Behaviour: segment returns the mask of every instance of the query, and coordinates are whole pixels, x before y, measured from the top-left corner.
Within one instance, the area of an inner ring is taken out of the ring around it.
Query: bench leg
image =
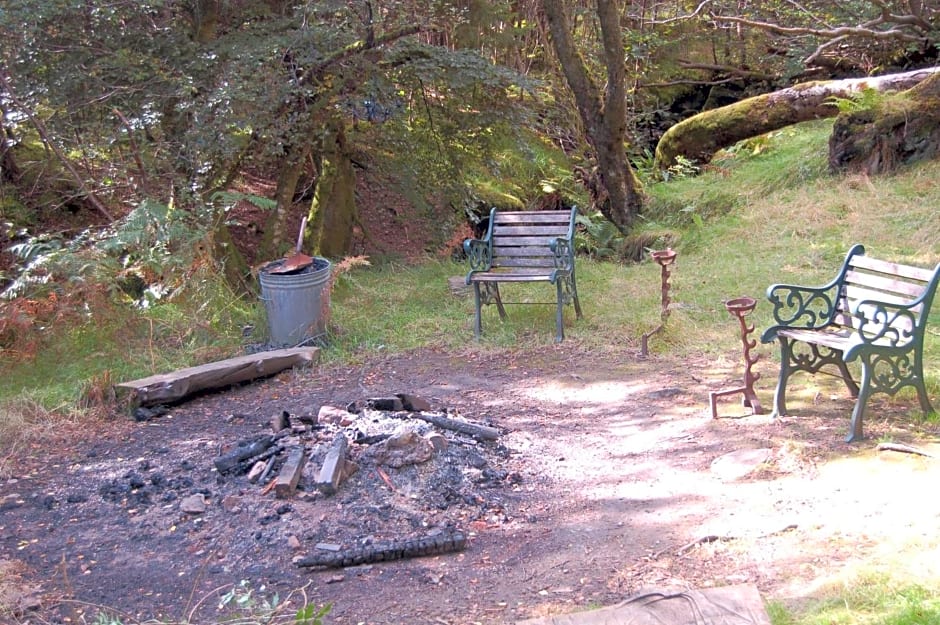
[[[490,300],[496,303],[499,314],[501,320],[506,320],[507,315],[501,299],[498,283],[487,283],[486,285],[491,287],[491,296]]]
[[[556,280],[556,294],[557,298],[556,309],[556,333],[555,342],[559,343],[564,340],[563,315],[563,305],[564,307],[562,280]]]
[[[573,270],[570,276],[571,286],[571,295],[576,314],[576,318],[579,319],[583,318],[577,291],[576,279]]]
[[[863,359],[860,389],[858,393],[856,403],[851,418],[850,431],[845,440],[850,443],[859,440],[863,439],[863,422],[866,410],[867,402],[872,393],[871,381],[872,375],[872,369],[867,359]]]
[[[475,340],[480,340],[482,330],[481,315],[481,300],[480,283],[476,282],[474,286],[475,314],[474,329]]]
[[[849,392],[851,397],[856,398],[859,396],[860,391],[859,386],[854,380],[844,360],[839,360],[835,362],[840,372],[842,378]]]
[[[778,380],[774,395],[774,407],[770,418],[782,417],[786,415],[786,387],[787,381],[792,371],[791,364],[792,351],[791,350],[791,342],[786,337],[780,337],[779,340],[781,352],[781,362]]]

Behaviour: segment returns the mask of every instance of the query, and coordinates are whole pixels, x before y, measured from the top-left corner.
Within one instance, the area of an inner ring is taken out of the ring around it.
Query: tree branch
[[[14,104],[31,122],[45,145],[51,149],[62,164],[66,168],[94,208],[110,222],[114,222],[114,218],[75,168],[71,161],[52,140],[44,124],[25,103],[21,101],[13,91],[8,79],[4,68],[0,68],[0,86]]]

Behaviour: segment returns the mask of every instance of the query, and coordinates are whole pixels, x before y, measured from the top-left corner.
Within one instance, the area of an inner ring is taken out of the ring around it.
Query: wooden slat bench
[[[506,319],[504,303],[500,295],[499,283],[548,282],[556,286],[556,342],[564,340],[563,309],[564,304],[573,303],[577,318],[582,317],[576,286],[573,238],[577,208],[566,211],[502,211],[492,208],[487,231],[484,239],[468,239],[464,241],[464,249],[469,259],[471,269],[466,278],[466,284],[474,286],[475,306],[475,337],[479,340],[482,330],[481,305],[495,303],[501,319]]]
[[[924,414],[932,412],[926,390],[923,371],[923,344],[930,307],[940,279],[940,263],[932,270],[867,257],[863,245],[855,245],[850,249],[838,274],[829,284],[817,287],[776,284],[768,287],[767,296],[773,307],[774,325],[762,333],[762,342],[780,341],[781,367],[774,399],[774,416],[786,414],[786,383],[792,373],[803,370],[815,375],[823,366],[832,365],[837,369],[855,400],[847,443],[863,437],[862,425],[868,399],[873,393],[882,392],[892,395],[905,386],[915,387]],[[861,381],[856,383],[845,364],[857,359],[861,361]]]

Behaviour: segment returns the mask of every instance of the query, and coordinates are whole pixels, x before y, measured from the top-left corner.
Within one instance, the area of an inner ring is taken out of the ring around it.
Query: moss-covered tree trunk
[[[354,224],[357,220],[357,209],[355,201],[355,192],[356,180],[354,168],[347,151],[346,138],[341,122],[337,122],[332,127],[324,142],[321,170],[308,217],[311,248],[315,254],[334,259],[344,257],[348,252],[351,244]]]
[[[676,163],[679,156],[699,162],[708,162],[718,150],[729,147],[737,142],[797,123],[819,118],[835,117],[840,110],[830,102],[833,97],[847,98],[866,89],[881,91],[909,89],[940,71],[939,67],[898,74],[876,77],[805,83],[771,93],[745,99],[730,105],[700,113],[673,126],[662,136],[656,148],[655,163],[661,169],[666,169]]]
[[[935,158],[940,154],[940,74],[935,74],[918,85],[896,96],[882,100],[872,109],[843,114],[836,119],[829,144],[829,167],[834,172],[849,172],[873,175],[891,172],[900,165],[919,160]]]
[[[603,90],[592,80],[575,45],[569,20],[565,12],[565,3],[560,0],[543,0],[542,5],[548,20],[553,46],[577,105],[584,127],[585,140],[594,148],[598,172],[589,174],[584,178],[599,210],[623,233],[628,233],[643,204],[639,184],[628,161],[626,151],[626,106],[625,73],[619,3],[612,0],[597,0],[597,17],[601,26],[607,82]]]
[[[251,270],[244,257],[237,248],[224,219],[217,219],[214,227],[210,232],[208,244],[211,258],[221,266],[226,281],[236,294],[243,296],[250,296],[257,293],[258,286],[251,274]]]
[[[304,171],[306,162],[309,152],[308,148],[294,147],[289,153],[280,166],[275,194],[275,207],[265,220],[264,232],[258,250],[259,258],[268,259],[279,257],[295,245],[293,234],[288,232],[288,220],[293,203],[298,183]]]

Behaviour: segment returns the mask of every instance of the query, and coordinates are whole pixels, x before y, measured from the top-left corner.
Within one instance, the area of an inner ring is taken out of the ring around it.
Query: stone
[[[204,495],[198,492],[197,494],[191,495],[181,500],[180,505],[181,512],[182,511],[189,514],[200,514],[205,512],[207,508],[207,503]]]
[[[355,419],[355,415],[345,409],[327,405],[322,405],[318,411],[317,422],[320,424],[327,424],[338,425],[345,427],[353,423]]]

